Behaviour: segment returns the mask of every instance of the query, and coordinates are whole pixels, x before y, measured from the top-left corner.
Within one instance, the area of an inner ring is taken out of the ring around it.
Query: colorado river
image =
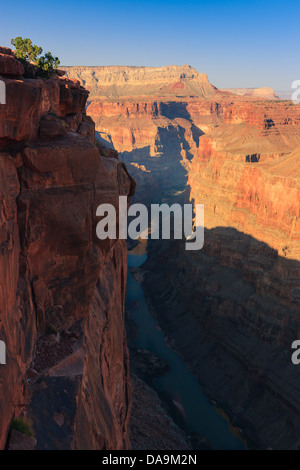
[[[170,369],[165,375],[154,380],[154,387],[159,392],[163,392],[175,405],[181,413],[187,429],[205,436],[214,449],[222,450],[227,449],[241,450],[246,448],[243,442],[236,434],[235,429],[230,424],[217,410],[211,402],[204,394],[197,380],[187,368],[182,358],[173,351],[165,341],[163,333],[157,327],[157,323],[147,305],[142,287],[133,277],[128,269],[126,305],[130,313],[130,318],[138,327],[136,342],[136,347],[150,351],[158,356],[168,363]],[[139,267],[147,260],[147,255],[143,246],[139,245],[129,253],[128,262],[128,267]],[[130,308],[133,302],[137,308]]]

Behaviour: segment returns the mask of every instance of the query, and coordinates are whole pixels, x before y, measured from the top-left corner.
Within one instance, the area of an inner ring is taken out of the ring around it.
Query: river
[[[199,383],[194,376],[187,368],[183,360],[165,341],[163,332],[157,326],[157,322],[148,307],[141,284],[136,281],[128,268],[126,305],[130,318],[138,327],[138,331],[135,346],[152,352],[164,360],[169,366],[169,371],[163,376],[154,379],[154,388],[168,397],[179,410],[184,420],[185,425],[188,430],[205,436],[215,450],[240,450],[245,449],[245,445],[236,428],[232,426],[224,413],[220,413],[210,400],[204,394]],[[147,259],[146,247],[140,244],[128,253],[128,267],[140,267]],[[131,309],[129,305],[133,302],[137,308]]]

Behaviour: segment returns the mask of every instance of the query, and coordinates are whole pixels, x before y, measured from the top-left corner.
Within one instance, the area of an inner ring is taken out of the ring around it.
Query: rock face
[[[187,171],[182,167],[198,153],[199,139],[204,133],[208,134],[222,124],[228,124],[227,146],[231,140],[238,150],[240,144],[245,152],[244,158],[255,160],[264,152],[275,158],[294,149],[299,143],[299,109],[291,103],[276,101],[268,102],[260,100],[260,96],[270,90],[261,89],[261,93],[253,93],[249,96],[238,96],[219,90],[210,85],[205,74],[200,74],[189,66],[173,67],[157,69],[146,67],[65,67],[67,76],[74,76],[91,91],[87,110],[95,122],[97,139],[105,145],[116,149],[131,168],[132,175],[141,182],[138,190],[140,198],[143,187],[147,186],[164,188],[163,182],[169,181],[170,190],[179,182],[179,187],[187,183]],[[172,84],[179,74],[182,91],[172,89]],[[234,135],[230,135],[230,130],[234,130]],[[199,80],[204,84],[200,88]],[[172,172],[174,179],[169,177]],[[231,124],[241,124],[238,127]]]
[[[19,61],[17,61],[12,52],[10,48],[1,47],[0,50],[0,62],[1,76],[12,77],[21,77],[24,73],[24,69],[22,65]]]
[[[300,221],[299,163],[300,108],[290,102],[266,101],[274,93],[266,89],[255,91],[236,90],[238,95],[214,89],[212,94],[163,94],[153,89],[145,96],[147,76],[140,95],[131,94],[119,82],[114,92],[100,84],[93,83],[93,93],[88,109],[96,123],[99,138],[118,150],[138,181],[137,199],[148,204],[155,202],[186,202],[189,198],[205,205],[205,245],[200,252],[187,253],[180,242],[149,241],[149,256],[145,269],[143,286],[160,322],[197,377],[207,394],[228,413],[235,425],[242,427],[250,444],[257,448],[298,448],[300,406],[297,368],[291,363],[291,344],[299,335]],[[86,69],[76,75],[82,81],[93,72]]]
[[[214,95],[217,91],[209,82],[206,74],[200,73],[195,69],[188,65],[181,66],[147,67],[113,66],[91,67],[62,67],[66,72],[68,76],[76,77],[91,93],[91,97],[107,98],[114,99],[125,97],[159,96],[175,97],[194,96],[204,97]]]
[[[300,198],[299,146],[291,152],[285,153],[280,152],[287,143],[283,135],[278,134],[277,139],[283,141],[275,143],[273,139],[261,139],[256,142],[244,142],[244,150],[237,140],[239,129],[229,131],[228,126],[224,125],[200,139],[198,151],[189,168],[189,184],[191,188],[191,198],[198,203],[205,203],[206,217],[205,227],[211,229],[217,227],[233,227],[267,244],[277,251],[278,255],[287,258],[299,260],[300,256],[299,246],[300,232],[299,206]]]
[[[128,357],[124,326],[124,305],[126,286],[127,250],[123,241],[98,241],[95,233],[97,205],[105,202],[118,206],[118,195],[132,195],[134,182],[116,156],[105,155],[94,143],[94,123],[84,112],[88,93],[77,81],[67,79],[35,80],[10,78],[16,74],[14,57],[6,54],[4,61],[0,61],[0,78],[6,85],[6,105],[0,105],[0,334],[7,347],[7,364],[0,366],[0,448],[4,447],[12,417],[28,415],[33,423],[38,448],[123,449],[129,446],[127,426],[130,404],[130,386],[128,368]],[[61,374],[48,371],[56,364]],[[71,404],[73,418],[67,419]],[[64,396],[64,390],[70,390],[70,395]],[[59,441],[59,428],[63,437]]]

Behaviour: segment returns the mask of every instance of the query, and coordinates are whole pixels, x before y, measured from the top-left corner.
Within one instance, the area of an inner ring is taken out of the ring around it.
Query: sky
[[[144,0],[140,1],[120,0],[111,1],[81,0],[64,1],[52,0],[43,2],[34,0],[27,2],[16,0],[1,5],[0,30],[0,45],[9,47],[11,38],[18,36],[28,37],[36,44],[42,46],[45,52],[50,51],[60,59],[62,65],[126,65],[149,66],[178,65],[189,64],[201,72],[207,73],[211,83],[220,88],[269,86],[277,90],[290,90],[292,81],[300,79],[299,35],[300,3],[295,1],[246,1]]]

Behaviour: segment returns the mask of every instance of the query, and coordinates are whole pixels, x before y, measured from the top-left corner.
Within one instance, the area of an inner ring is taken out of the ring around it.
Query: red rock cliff
[[[7,364],[0,366],[0,448],[4,447],[12,418],[20,416],[31,417],[38,448],[123,449],[129,446],[127,427],[130,403],[127,348],[124,330],[124,303],[126,286],[127,252],[123,241],[100,242],[95,236],[96,208],[100,203],[109,202],[117,207],[119,195],[132,195],[134,183],[123,164],[115,156],[104,156],[94,142],[94,122],[84,113],[88,92],[75,81],[61,78],[44,81],[37,79],[22,79],[22,67],[9,50],[0,55],[0,78],[6,84],[6,104],[0,106],[0,337],[7,345]],[[65,391],[70,389],[70,395],[60,400]],[[59,438],[60,433],[69,435],[69,439]]]

